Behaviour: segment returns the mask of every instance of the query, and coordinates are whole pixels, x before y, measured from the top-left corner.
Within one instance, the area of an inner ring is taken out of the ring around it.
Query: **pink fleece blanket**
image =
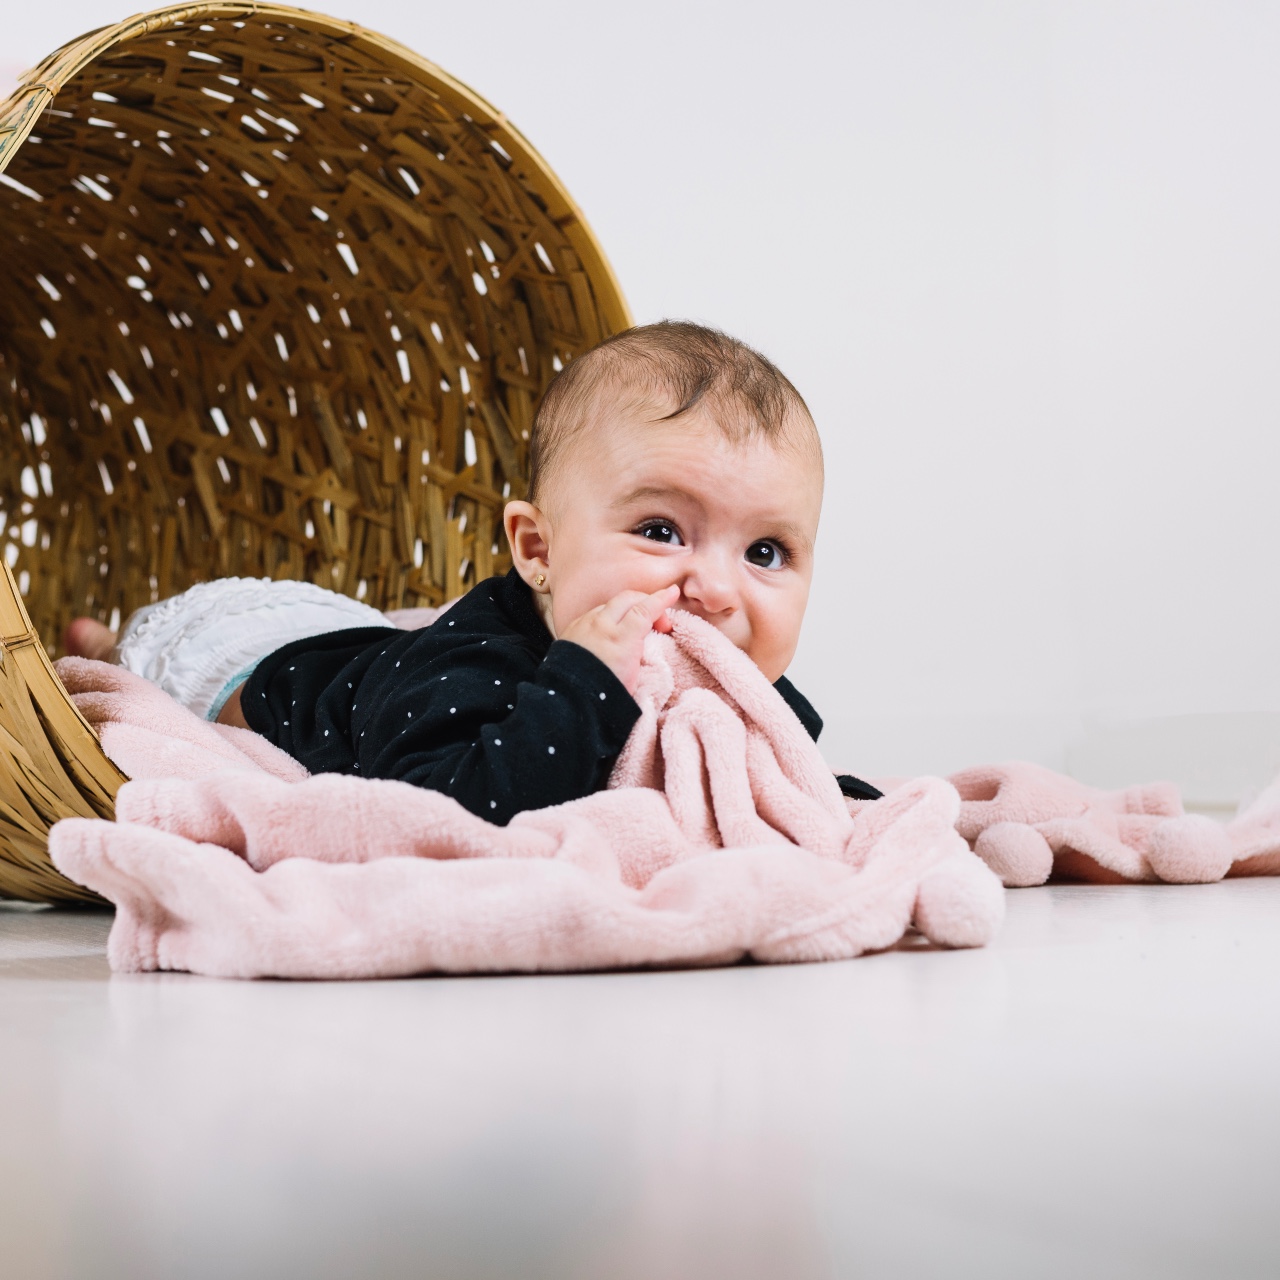
[[[1025,762],[971,769],[946,780],[883,781],[885,800],[845,802],[815,746],[759,670],[711,628],[681,613],[672,637],[651,636],[636,697],[643,712],[605,792],[492,827],[443,796],[400,783],[308,774],[299,764],[254,734],[201,721],[146,682],[107,664],[65,658],[60,674],[113,760],[134,779],[120,791],[116,823],[69,819],[55,826],[49,847],[60,870],[117,903],[108,956],[117,970],[182,969],[223,976],[365,977],[447,972],[560,970],[625,966],[837,959],[891,946],[913,925],[938,945],[973,946],[991,940],[1004,913],[1001,885],[1037,885],[1054,873],[1088,880],[1206,882],[1231,874],[1280,874],[1280,782],[1227,828],[1184,811],[1168,783],[1103,792]]]
[[[625,966],[837,959],[892,946],[913,925],[937,945],[978,946],[992,938],[1003,916],[1003,887],[955,831],[960,799],[951,784],[931,777],[908,782],[874,805],[850,806],[798,720],[752,662],[699,619],[678,613],[673,636],[650,636],[637,695],[642,713],[607,790],[559,807],[523,813],[498,829],[439,794],[396,782],[307,774],[298,764],[252,733],[204,723],[156,688],[116,667],[80,659],[62,660],[60,674],[112,757],[131,778],[117,797],[117,822],[64,819],[51,832],[50,851],[58,869],[117,904],[108,957],[116,970],[178,969],[221,976],[372,977],[444,972],[569,970]]]

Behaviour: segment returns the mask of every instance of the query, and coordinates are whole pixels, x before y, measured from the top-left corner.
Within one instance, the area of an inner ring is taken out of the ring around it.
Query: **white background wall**
[[[697,0],[426,3],[416,0],[329,0],[333,10],[403,40],[469,83],[511,116],[564,178],[606,246],[640,321],[671,315],[711,321],[761,346],[795,379],[815,412],[827,449],[829,480],[818,575],[803,646],[791,673],[826,715],[828,756],[864,773],[944,771],[997,757],[1026,756],[1107,785],[1171,775],[1202,805],[1228,805],[1280,768],[1280,82],[1280,6],[1264,0],[1062,0],[1058,3],[903,0],[726,4]],[[0,1],[10,73],[115,15],[110,0]]]

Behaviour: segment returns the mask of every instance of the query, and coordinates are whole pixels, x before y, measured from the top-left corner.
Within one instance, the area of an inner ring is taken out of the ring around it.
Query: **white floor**
[[[109,916],[0,906],[0,1273],[9,1280],[181,1277],[421,1277],[644,1280],[845,1277],[1274,1277],[1280,1274],[1280,880],[1198,887],[1060,887],[1012,892],[1008,925],[997,946],[977,952],[900,951],[829,966],[530,978],[444,979],[345,985],[216,982],[177,975],[111,979],[103,955]]]

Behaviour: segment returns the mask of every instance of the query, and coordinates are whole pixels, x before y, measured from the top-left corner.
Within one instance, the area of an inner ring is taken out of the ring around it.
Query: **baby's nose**
[[[737,605],[737,593],[730,574],[712,560],[692,566],[680,585],[682,594],[681,606],[712,621],[715,616],[733,612]]]

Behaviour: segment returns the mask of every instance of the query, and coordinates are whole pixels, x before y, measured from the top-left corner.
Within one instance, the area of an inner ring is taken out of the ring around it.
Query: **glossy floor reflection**
[[[1269,1277],[1280,1274],[1280,880],[1199,887],[1057,887],[1011,893],[1009,921],[997,945],[982,952],[899,951],[842,964],[681,972],[331,984],[233,983],[173,975],[111,979],[103,957],[108,915],[0,906],[0,1272],[11,1278],[416,1277],[647,1280],[844,1277]]]

